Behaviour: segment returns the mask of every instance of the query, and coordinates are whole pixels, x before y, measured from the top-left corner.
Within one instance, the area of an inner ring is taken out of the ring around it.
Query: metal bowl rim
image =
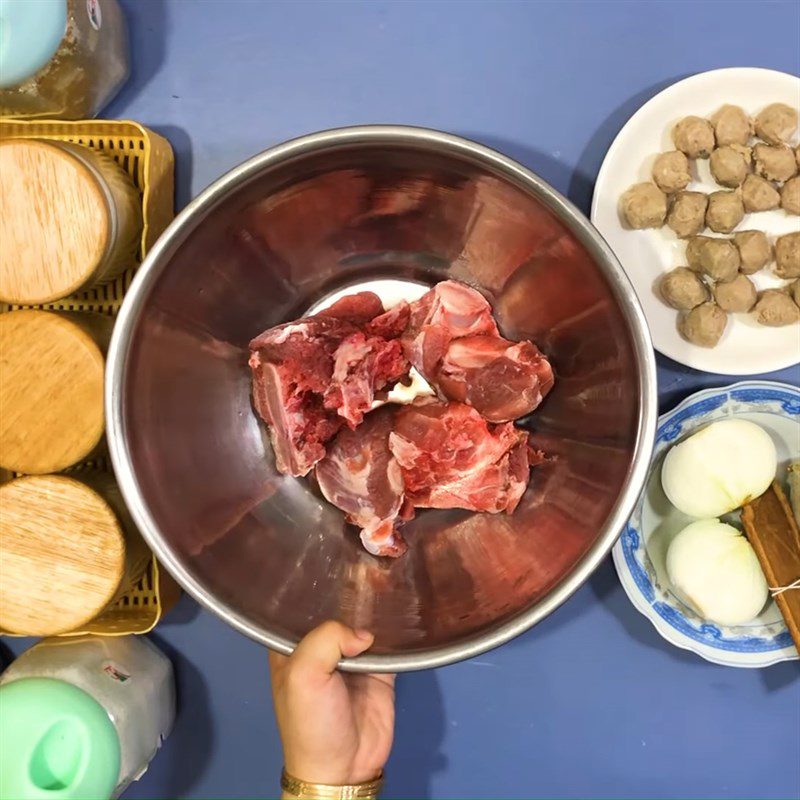
[[[399,125],[365,125],[327,130],[293,139],[257,154],[218,178],[180,212],[154,245],[140,267],[119,312],[108,352],[105,388],[105,406],[109,451],[118,483],[134,521],[158,560],[190,595],[237,630],[279,652],[289,655],[296,643],[251,623],[241,614],[209,593],[172,552],[145,503],[134,471],[126,437],[122,389],[132,336],[149,291],[168,263],[168,259],[229,192],[250,182],[264,171],[284,161],[327,149],[360,146],[391,146],[422,149],[451,155],[473,162],[536,197],[548,207],[592,255],[616,297],[627,322],[639,370],[640,405],[634,453],[625,484],[599,536],[570,572],[540,600],[494,629],[481,631],[464,641],[425,650],[396,654],[367,654],[340,662],[341,669],[356,672],[403,672],[445,666],[483,653],[515,638],[554,611],[580,587],[610,551],[632,511],[645,482],[652,454],[657,415],[657,383],[654,353],[646,320],[633,288],[609,246],[585,216],[573,204],[530,170],[492,149],[456,135],[425,128]]]

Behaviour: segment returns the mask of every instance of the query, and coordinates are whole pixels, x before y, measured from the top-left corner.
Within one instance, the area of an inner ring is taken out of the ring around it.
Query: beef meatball
[[[739,251],[731,240],[719,238],[710,238],[699,248],[699,259],[701,271],[715,281],[720,281],[724,282],[733,280],[739,271],[740,263]]]
[[[735,144],[746,145],[752,133],[752,122],[743,109],[737,106],[725,104],[710,118],[714,128],[717,147]]]
[[[740,274],[730,282],[720,282],[715,285],[713,291],[714,299],[719,307],[724,311],[731,313],[742,313],[750,311],[756,302],[757,298],[756,288],[750,279],[744,275]]]
[[[733,236],[733,241],[738,250],[740,258],[740,271],[746,275],[752,274],[764,268],[772,259],[772,247],[765,233],[757,230],[736,232]]]
[[[785,145],[770,145],[759,143],[753,147],[754,168],[756,173],[768,180],[782,182],[787,181],[798,172],[794,154],[790,148]]]
[[[696,272],[703,272],[701,261],[701,249],[704,244],[712,238],[704,235],[698,235],[690,238],[687,244],[686,251],[686,260],[689,268]]]
[[[714,130],[711,124],[706,120],[696,116],[688,116],[678,122],[673,129],[672,135],[676,148],[684,153],[690,159],[702,158],[708,158],[715,145]]]
[[[796,279],[789,287],[790,294],[794,302],[800,307],[800,279]]]
[[[784,103],[775,103],[766,107],[756,116],[754,125],[757,136],[771,144],[780,144],[789,140],[793,134],[798,124],[798,114],[796,110]]]
[[[745,178],[741,188],[742,201],[747,212],[759,212],[778,208],[780,201],[780,195],[773,185],[762,177],[751,174]]]
[[[708,205],[706,215],[706,225],[712,230],[716,232],[728,233],[734,230],[744,217],[744,208],[742,199],[738,193],[733,191],[719,191],[711,193],[708,197]]]
[[[776,266],[775,270],[775,274],[782,278],[790,279],[800,277],[800,230],[780,237],[776,240],[775,249]]]
[[[711,154],[709,164],[712,175],[718,184],[733,188],[738,187],[743,182],[749,171],[750,157],[750,149],[739,145],[725,145],[714,150]]]
[[[707,302],[694,308],[679,319],[678,326],[680,333],[690,342],[702,347],[713,348],[719,341],[725,329],[727,321],[727,314],[713,302]]]
[[[679,310],[689,310],[709,299],[709,292],[704,283],[696,273],[685,267],[678,267],[665,274],[662,278],[660,284],[661,295],[665,302],[672,307]]]
[[[761,293],[753,310],[756,321],[762,325],[773,327],[780,327],[800,321],[800,309],[787,292],[777,289],[769,289]]]
[[[691,180],[691,174],[688,160],[682,151],[676,150],[659,154],[655,161],[652,172],[653,179],[661,190],[669,194],[685,189]]]
[[[622,214],[629,227],[634,229],[657,228],[663,225],[667,212],[667,197],[654,183],[644,182],[632,186],[621,196],[621,208]]]
[[[795,303],[800,307],[800,279],[796,279],[790,286],[790,293]]]
[[[698,234],[705,226],[707,199],[706,195],[700,192],[680,191],[675,196],[668,213],[666,220],[667,224],[676,234],[680,238],[686,238]]]
[[[800,215],[800,176],[795,176],[786,182],[780,190],[781,206],[788,214]]]

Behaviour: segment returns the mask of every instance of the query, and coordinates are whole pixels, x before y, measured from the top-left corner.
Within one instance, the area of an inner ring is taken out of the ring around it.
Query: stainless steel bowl
[[[656,415],[655,363],[646,323],[629,282],[603,239],[571,204],[530,171],[498,153],[458,137],[418,128],[379,126],[326,131],[289,142],[254,157],[213,184],[180,214],[147,257],[123,305],[109,352],[106,402],[110,448],[119,483],[136,521],[161,562],[195,598],[244,633],[283,653],[318,622],[331,617],[374,631],[377,643],[368,655],[343,663],[347,669],[396,671],[434,667],[470,657],[509,640],[549,614],[585,581],[618,537],[643,485],[651,453]],[[249,339],[268,327],[297,316],[342,287],[383,278],[432,283],[449,276],[475,284],[490,296],[503,332],[511,338],[532,338],[551,356],[558,375],[555,389],[527,424],[555,461],[534,471],[530,487],[513,517],[425,510],[406,529],[410,552],[399,560],[376,560],[361,549],[356,534],[307,481],[278,476],[264,429],[251,408],[246,358]]]

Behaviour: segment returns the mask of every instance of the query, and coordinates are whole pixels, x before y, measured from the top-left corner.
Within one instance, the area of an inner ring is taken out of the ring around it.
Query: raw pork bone
[[[478,291],[454,281],[443,281],[411,305],[409,326],[402,339],[407,358],[443,397],[471,405],[492,423],[512,421],[533,411],[553,386],[553,371],[546,357],[530,342],[511,342],[500,336],[488,302]]]
[[[461,508],[473,511],[512,513],[527,487],[531,463],[540,463],[542,454],[529,449],[527,432],[514,427],[512,423],[488,424],[475,409],[461,403],[427,400],[397,409],[386,406],[370,413],[356,430],[342,429],[329,446],[327,456],[316,466],[316,475],[321,491],[327,500],[345,512],[347,521],[361,528],[361,541],[372,555],[399,557],[408,547],[396,528],[414,515],[414,508]]]
[[[490,422],[508,422],[528,414],[539,405],[554,383],[553,372],[549,362],[532,342],[511,342],[497,336],[467,336],[452,341],[437,370],[435,382],[437,387],[447,398],[470,405]]]
[[[451,340],[465,336],[486,334],[497,336],[498,330],[489,304],[481,294],[464,284],[453,281],[444,281],[439,283],[410,306],[410,321],[402,339],[407,358],[419,371],[426,380],[433,381],[439,364],[444,356]]]
[[[249,363],[253,373],[253,398],[256,411],[267,424],[279,473],[304,476],[325,453],[324,444],[337,433],[344,420],[323,405],[323,397],[331,382],[333,357],[338,344],[353,330],[353,326],[338,320],[311,317],[266,331],[250,343],[251,352]]]
[[[356,430],[342,429],[329,446],[327,456],[316,466],[316,476],[321,490],[326,499],[345,513],[347,521],[361,528],[361,542],[372,555],[397,557],[405,553],[407,546],[401,535],[395,528],[401,517],[413,516],[413,508],[405,505],[403,480],[399,464],[389,449],[389,438],[393,423],[393,410],[386,406],[369,414]]]
[[[344,296],[330,306],[319,311],[314,315],[315,317],[332,318],[351,323],[357,326],[365,325],[378,316],[384,314],[384,308],[379,297],[371,292],[362,292]]]
[[[383,390],[408,377],[410,365],[405,357],[399,338],[406,328],[410,313],[409,304],[403,303],[385,312],[379,299],[370,292],[343,298],[322,314],[334,312],[340,318],[345,313],[349,321],[362,326],[363,330],[352,333],[342,340],[334,355],[332,382],[326,390],[323,401],[326,408],[335,409],[351,429],[357,427],[376,399],[384,396]],[[370,296],[369,307],[359,309],[353,300],[363,295]],[[371,314],[368,319],[358,317],[358,312]],[[374,310],[380,310],[379,315],[371,316]]]
[[[409,368],[398,337],[405,327],[409,313],[407,307],[385,311],[378,297],[369,291],[346,297],[316,315],[269,329],[250,342],[250,366],[253,372],[253,397],[256,410],[268,426],[279,472],[302,477],[325,455],[325,445],[338,431],[344,422],[354,428],[371,407],[377,393],[406,376]]]
[[[432,401],[406,406],[397,411],[393,431],[389,438],[389,447],[401,468],[407,498],[416,507],[443,508],[461,508],[473,511],[500,512],[512,513],[524,493],[528,483],[530,469],[527,432],[514,427],[512,423],[488,424],[475,409],[462,403]]]

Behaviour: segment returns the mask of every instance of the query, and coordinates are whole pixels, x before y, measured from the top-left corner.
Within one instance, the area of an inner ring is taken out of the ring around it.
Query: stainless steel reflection
[[[142,265],[120,315],[109,354],[106,400],[110,449],[120,485],[138,525],[163,564],[193,596],[238,629],[277,650],[289,653],[297,639],[323,619],[334,617],[375,631],[376,645],[368,655],[343,663],[346,669],[395,671],[432,667],[467,658],[509,640],[549,614],[586,580],[618,536],[642,487],[650,458],[656,413],[655,367],[647,326],[632,289],[607,245],[579,212],[539,178],[508,158],[464,139],[429,130],[391,126],[331,130],[283,144],[254,157],[213,184],[179,215]],[[506,336],[533,338],[551,357],[559,374],[555,389],[528,423],[536,438],[557,460],[537,470],[517,512],[511,517],[425,510],[406,528],[410,552],[399,560],[375,560],[360,548],[357,536],[309,482],[278,476],[264,431],[250,407],[247,341],[265,328],[298,315],[324,295],[351,284],[384,277],[431,283],[448,277],[469,281],[488,294]]]

